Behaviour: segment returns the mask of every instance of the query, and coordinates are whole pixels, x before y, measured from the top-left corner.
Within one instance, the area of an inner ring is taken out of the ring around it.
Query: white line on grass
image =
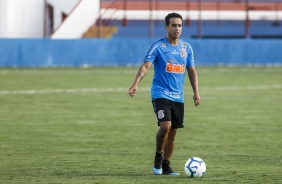
[[[122,92],[126,93],[128,89],[126,88],[85,88],[83,89],[58,89],[40,90],[14,90],[0,91],[0,95],[18,94],[42,94],[59,93],[84,93],[91,92],[95,93],[106,92]],[[144,88],[139,88],[139,91],[149,91],[150,89],[151,88],[142,87]]]
[[[0,95],[20,94],[42,94],[61,93],[95,93],[106,92],[110,93],[115,92],[122,92],[126,93],[128,89],[129,88],[83,88],[81,89],[57,89],[37,90],[12,90],[0,91]],[[206,87],[200,87],[200,90],[254,90],[273,89],[281,89],[282,85],[277,84],[279,85],[270,85],[246,86],[226,86]],[[137,91],[150,91],[150,87],[141,87],[137,89],[139,90]]]
[[[267,89],[281,89],[282,87],[282,85],[278,85],[280,84],[276,85],[266,85],[250,86],[224,86],[208,87],[203,87],[199,89],[201,90],[257,90],[262,89],[260,90]]]
[[[126,68],[121,70],[118,68],[111,68],[111,72],[108,71],[110,70],[101,70],[89,69],[73,70],[69,69],[63,70],[65,69],[59,70],[43,70],[45,69],[39,70],[26,69],[16,70],[0,70],[0,75],[18,74],[23,75],[32,75],[53,74],[75,74],[73,73],[80,74],[100,74],[100,73],[109,75],[110,74],[136,74],[136,70],[139,68]],[[150,71],[148,72],[152,72],[154,71]]]

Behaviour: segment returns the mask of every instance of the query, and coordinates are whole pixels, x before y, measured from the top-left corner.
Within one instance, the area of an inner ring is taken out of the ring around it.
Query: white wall
[[[45,20],[44,22],[45,14],[45,2],[46,2],[52,5],[54,9],[54,30],[56,30],[54,37],[59,38],[80,38],[85,31],[92,25],[98,16],[99,12],[100,4],[100,0],[0,0],[0,38],[44,38]],[[70,15],[62,24],[62,12]]]
[[[7,1],[0,0],[0,38],[2,37],[6,37],[7,31],[7,17],[6,19],[7,11]]]
[[[40,38],[44,37],[44,6],[45,0],[0,0],[0,38]],[[75,6],[80,0],[47,0],[45,1],[54,6],[54,30],[62,23],[61,16],[62,12],[69,14]]]
[[[0,37],[9,38],[22,38],[27,37],[32,38],[43,37],[44,31],[44,0],[0,0]]]

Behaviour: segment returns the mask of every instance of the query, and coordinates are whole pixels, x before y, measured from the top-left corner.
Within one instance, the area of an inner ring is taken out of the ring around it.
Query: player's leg
[[[175,143],[175,139],[177,131],[177,129],[173,128],[172,127],[168,133],[166,144],[164,147],[164,155],[163,159],[166,160],[170,161],[171,160],[174,149]]]
[[[175,102],[170,102],[172,103],[171,120],[171,128],[168,134],[168,138],[164,149],[164,156],[162,165],[163,173],[164,174],[166,174],[176,176],[181,175],[178,173],[174,172],[170,166],[170,162],[174,150],[175,140],[178,128],[183,128],[184,107],[184,105],[183,103]]]
[[[171,123],[170,121],[163,121],[165,122],[160,122],[159,125],[160,127],[156,135],[156,153],[154,162],[154,166],[153,170],[155,174],[162,174],[162,169],[163,155],[166,143],[167,143],[169,131],[170,131]]]
[[[170,166],[170,160],[171,160],[174,149],[175,143],[175,138],[177,131],[177,129],[173,128],[171,128],[168,134],[168,138],[166,142],[166,144],[164,148],[164,155],[162,164],[163,174],[171,175],[176,176],[181,175],[178,173],[174,172]]]
[[[167,143],[169,136],[169,134],[171,126],[171,122],[169,121],[164,121],[159,123],[160,125],[160,127],[157,133],[156,138],[156,152],[160,153],[164,152],[165,147]]]
[[[164,148],[166,144],[168,138],[168,134],[170,130],[171,126],[171,120],[170,122],[171,116],[171,106],[170,102],[166,99],[156,99],[152,100],[153,105],[156,116],[157,116],[159,129],[156,135],[156,153],[154,161],[154,165],[153,170],[155,174],[162,174],[162,165]]]

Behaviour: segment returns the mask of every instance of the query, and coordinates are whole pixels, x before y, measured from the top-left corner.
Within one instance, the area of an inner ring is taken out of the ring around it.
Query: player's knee
[[[170,131],[171,127],[171,122],[169,121],[163,121],[165,122],[160,122],[160,129],[164,132],[168,133]]]

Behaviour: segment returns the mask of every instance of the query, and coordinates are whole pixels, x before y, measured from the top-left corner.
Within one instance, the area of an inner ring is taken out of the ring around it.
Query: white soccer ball
[[[204,161],[201,158],[197,157],[193,157],[189,158],[185,164],[184,169],[185,172],[188,177],[198,178],[202,177],[205,173],[206,169],[206,165]]]

